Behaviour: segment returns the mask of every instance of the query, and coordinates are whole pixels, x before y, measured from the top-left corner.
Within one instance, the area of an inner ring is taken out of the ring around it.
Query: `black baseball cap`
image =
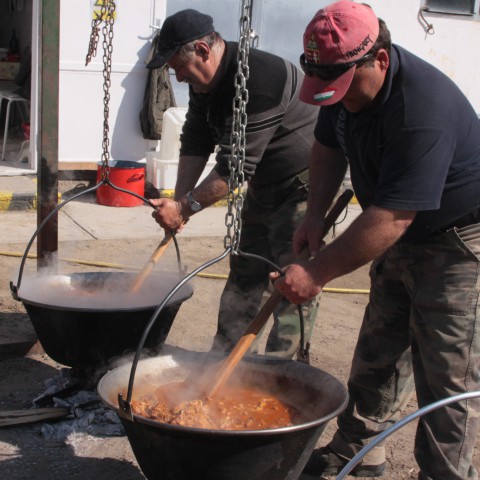
[[[179,49],[183,45],[207,35],[215,30],[212,17],[201,13],[193,9],[187,9],[178,12],[166,18],[160,31],[157,47],[157,51],[151,61],[147,64],[147,68],[153,69],[162,67]]]

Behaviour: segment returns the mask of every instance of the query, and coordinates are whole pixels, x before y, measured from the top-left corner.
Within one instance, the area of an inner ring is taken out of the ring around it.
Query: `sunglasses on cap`
[[[322,80],[334,80],[346,72],[351,68],[366,59],[373,57],[375,53],[374,52],[370,52],[362,57],[354,61],[346,63],[333,65],[320,65],[308,62],[305,57],[304,53],[301,54],[300,59],[300,64],[301,68],[305,74],[310,77],[312,76],[316,76]]]

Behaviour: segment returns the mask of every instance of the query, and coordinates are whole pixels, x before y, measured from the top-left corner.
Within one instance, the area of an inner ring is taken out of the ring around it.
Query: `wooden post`
[[[58,206],[58,119],[59,63],[60,0],[41,0],[41,55],[39,80],[40,85],[39,106],[39,159],[37,193],[38,202],[37,209],[37,226]],[[37,243],[37,269],[52,263],[51,254],[58,251],[58,215],[53,215],[39,233]]]

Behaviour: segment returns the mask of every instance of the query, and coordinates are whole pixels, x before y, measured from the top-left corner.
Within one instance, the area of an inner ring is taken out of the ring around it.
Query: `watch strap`
[[[186,196],[189,207],[193,212],[197,212],[203,209],[202,205],[197,201],[194,198],[192,194],[192,191],[189,191]]]

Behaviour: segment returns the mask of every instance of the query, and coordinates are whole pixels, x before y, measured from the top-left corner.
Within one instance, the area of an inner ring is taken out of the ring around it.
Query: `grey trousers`
[[[350,398],[349,406],[338,419],[338,429],[330,445],[333,450],[350,458],[374,437],[397,421],[415,388],[420,408],[443,398],[466,392],[480,390],[479,366],[480,358],[479,314],[480,224],[471,226],[437,234],[418,244],[397,243],[371,265],[371,291],[354,355],[348,386]],[[420,418],[415,439],[414,453],[421,472],[419,478],[426,480],[451,480],[478,479],[477,473],[472,464],[472,456],[479,422],[480,400],[475,398],[438,409]],[[383,453],[377,452],[376,464]]]

